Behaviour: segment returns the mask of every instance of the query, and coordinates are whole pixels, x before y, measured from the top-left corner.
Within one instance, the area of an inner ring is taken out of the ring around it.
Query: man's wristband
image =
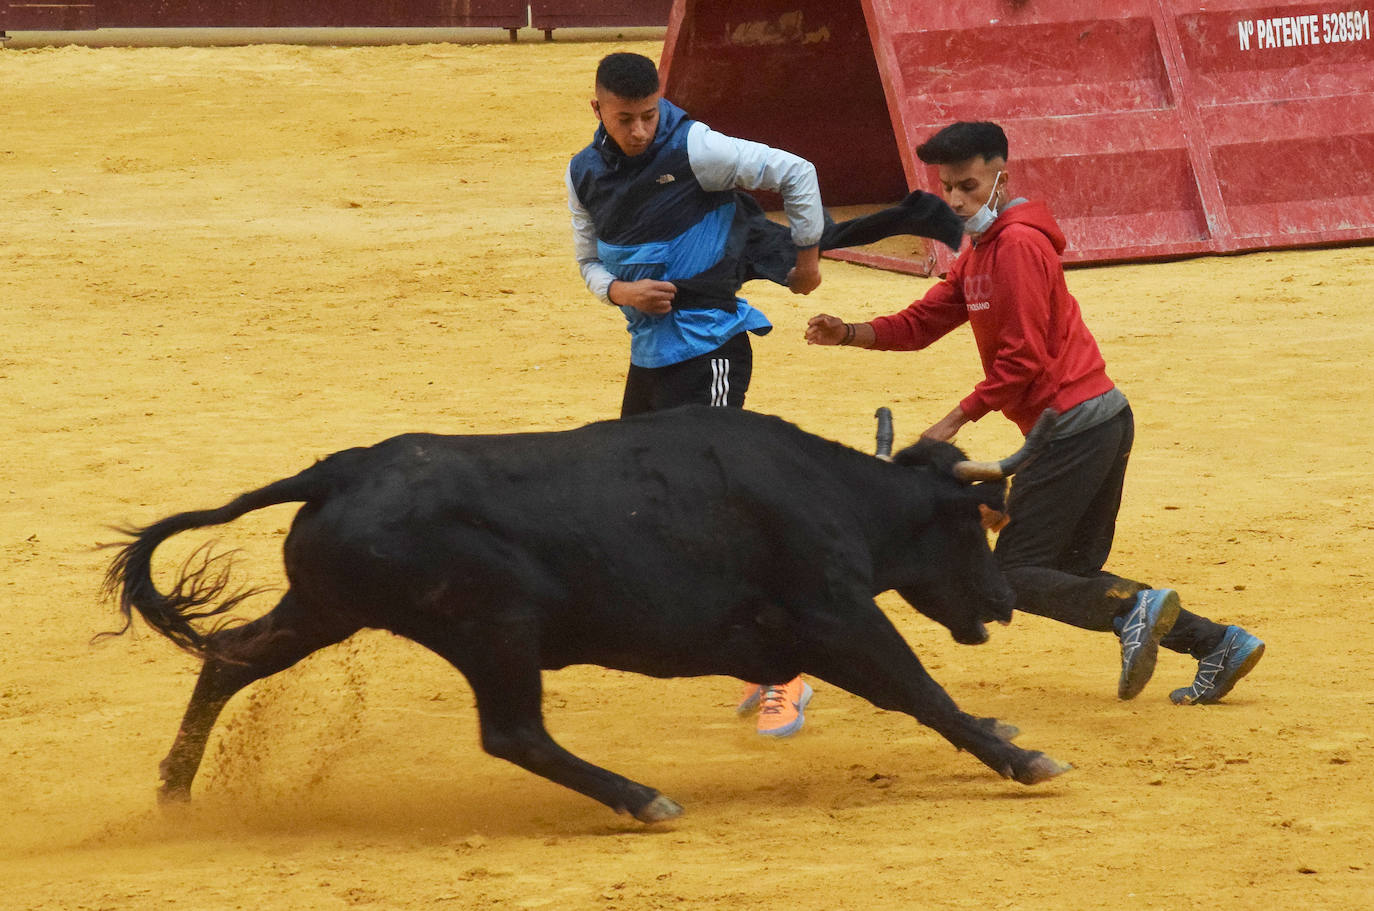
[[[838,344],[842,346],[847,346],[852,344],[856,334],[856,328],[855,324],[849,323],[844,323],[844,335]]]

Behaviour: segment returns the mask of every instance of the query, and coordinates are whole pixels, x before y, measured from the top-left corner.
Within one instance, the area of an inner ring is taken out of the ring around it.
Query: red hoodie
[[[931,288],[925,296],[901,312],[872,320],[876,350],[917,350],[926,347],[967,320],[971,325],[986,377],[959,406],[974,422],[992,410],[999,410],[1026,434],[1044,408],[1052,407],[1060,413],[1114,388],[1095,340],[1084,323],[1076,299],[1068,292],[1059,255],[1065,247],[1065,237],[1043,202],[1029,201],[1005,209],[974,246],[966,248],[956,259],[945,280]]]

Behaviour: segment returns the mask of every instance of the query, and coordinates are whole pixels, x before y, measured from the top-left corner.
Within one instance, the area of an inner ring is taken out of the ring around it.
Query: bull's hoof
[[[661,822],[677,818],[683,813],[683,807],[661,793],[648,803],[633,813],[636,819],[645,823],[652,823]]]
[[[1015,780],[1023,784],[1030,785],[1042,783],[1072,769],[1072,764],[1059,761],[1049,756],[1037,753],[1014,774]]]

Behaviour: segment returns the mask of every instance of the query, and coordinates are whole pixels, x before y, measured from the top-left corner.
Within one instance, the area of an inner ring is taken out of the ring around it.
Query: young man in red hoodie
[[[985,374],[981,383],[923,435],[948,442],[965,423],[999,410],[1026,433],[1044,408],[1061,414],[1055,435],[1044,452],[1014,476],[1005,516],[994,515],[984,524],[1001,531],[994,551],[1022,610],[1091,630],[1116,632],[1122,643],[1118,698],[1133,699],[1151,679],[1159,645],[1197,657],[1200,666],[1191,685],[1170,692],[1176,705],[1217,702],[1257,664],[1265,643],[1238,626],[1225,626],[1181,609],[1178,593],[1103,572],[1112,544],[1134,429],[1130,404],[1108,376],[1099,349],[1067,287],[1059,256],[1065,246],[1064,236],[1044,203],[1012,197],[1009,190],[1007,137],[997,124],[961,122],[942,129],[916,150],[921,162],[936,165],[949,204],[963,219],[972,243],[957,257],[946,278],[901,313],[853,324],[823,313],[810,319],[806,333],[807,343],[891,350],[921,350],[966,321],[972,329]]]

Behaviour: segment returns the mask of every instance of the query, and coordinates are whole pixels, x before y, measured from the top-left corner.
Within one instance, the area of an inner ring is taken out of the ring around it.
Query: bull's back
[[[489,600],[518,587],[538,601],[662,599],[668,591],[700,599],[702,587],[729,588],[713,593],[725,599],[756,583],[754,567],[778,562],[769,549],[783,546],[799,522],[812,521],[840,472],[832,460],[861,456],[775,418],[736,410],[702,407],[592,424],[569,431],[478,436],[406,435],[326,459],[316,468],[330,474],[330,497],[302,508],[287,544],[287,567],[294,586],[328,588],[331,596],[390,601],[403,594],[433,600],[458,588]]]

